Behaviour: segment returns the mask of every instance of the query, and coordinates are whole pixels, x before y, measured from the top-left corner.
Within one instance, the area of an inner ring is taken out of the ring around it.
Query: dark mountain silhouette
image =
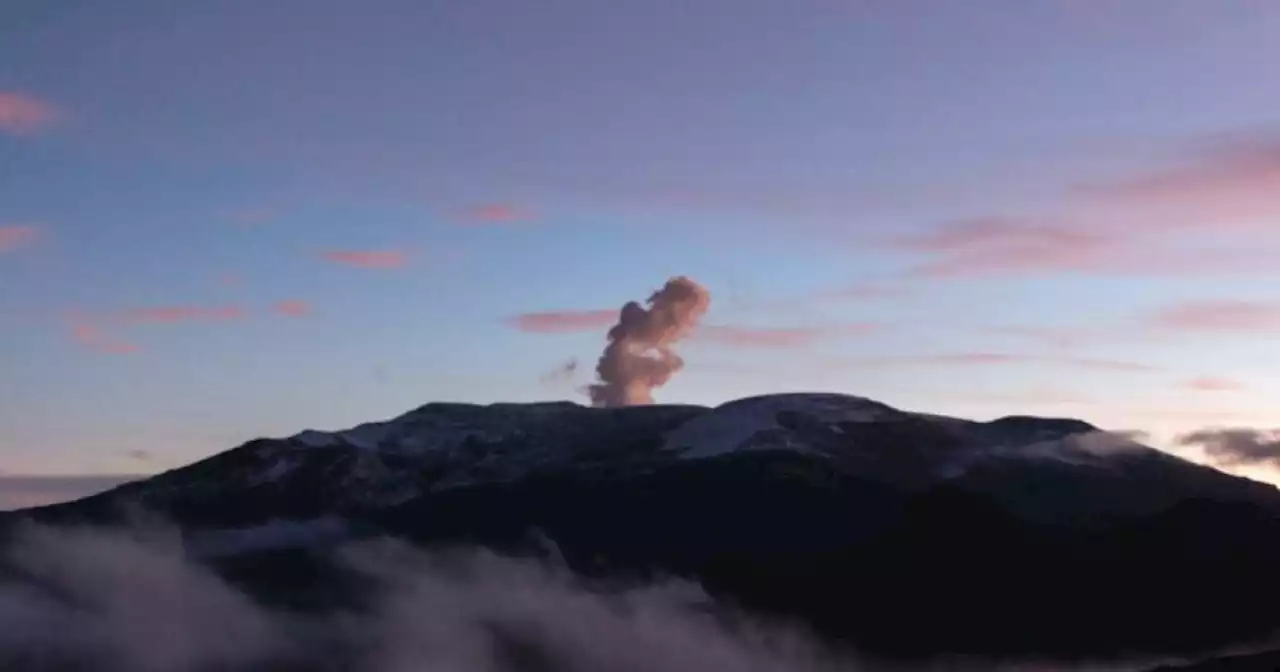
[[[807,624],[836,642],[903,656],[933,653],[1098,655],[1197,651],[1264,636],[1280,625],[1280,587],[1271,578],[1280,563],[1280,493],[1275,488],[1189,463],[1076,420],[1009,417],[986,423],[904,412],[873,401],[840,395],[798,394],[748,398],[717,407],[663,406],[599,409],[567,404],[430,404],[395,419],[334,433],[308,431],[289,438],[257,440],[197,463],[79,501],[11,514],[4,521],[111,522],[142,508],[180,524],[191,552],[263,600],[309,609],[360,600],[360,592],[327,557],[325,550],[348,539],[386,534],[433,546],[482,545],[510,553],[552,555],[580,573],[604,580],[636,580],[673,574],[695,578],[727,602]]]

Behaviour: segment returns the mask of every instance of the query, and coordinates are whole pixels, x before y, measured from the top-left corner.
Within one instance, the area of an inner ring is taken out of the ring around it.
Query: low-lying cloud
[[[1174,441],[1181,446],[1193,446],[1202,449],[1207,457],[1219,465],[1227,467],[1261,465],[1280,467],[1280,430],[1267,430],[1238,427],[1202,429],[1179,436]]]
[[[186,556],[176,533],[162,528],[102,529],[56,529],[34,526],[21,531],[5,550],[3,581],[0,585],[0,661],[5,669],[42,670],[66,669],[141,672],[181,672],[201,670],[360,670],[364,672],[554,670],[559,671],[767,672],[789,670],[857,669],[824,654],[814,642],[793,630],[745,622],[732,626],[719,616],[710,598],[694,584],[675,582],[607,591],[593,588],[561,569],[544,564],[506,559],[481,551],[427,555],[388,539],[354,546],[339,553],[344,570],[368,583],[369,604],[325,613],[302,614],[266,608]]]

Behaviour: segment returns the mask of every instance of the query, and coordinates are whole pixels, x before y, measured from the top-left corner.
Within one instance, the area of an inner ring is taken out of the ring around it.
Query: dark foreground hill
[[[430,404],[395,419],[334,433],[308,431],[286,439],[261,439],[186,467],[73,503],[15,513],[6,521],[110,522],[141,508],[181,525],[188,551],[264,601],[312,609],[359,599],[359,586],[346,583],[325,550],[352,538],[391,535],[431,546],[481,545],[516,554],[550,555],[579,573],[604,579],[676,575],[697,579],[723,600],[808,624],[836,642],[893,654],[951,653],[1089,655],[1192,651],[1265,636],[1280,625],[1280,585],[1272,579],[1280,562],[1280,491],[1178,459],[1076,420],[1011,417],[985,423],[904,412],[873,401],[840,395],[797,394],[748,398],[710,409],[684,405],[592,410],[572,404]]]

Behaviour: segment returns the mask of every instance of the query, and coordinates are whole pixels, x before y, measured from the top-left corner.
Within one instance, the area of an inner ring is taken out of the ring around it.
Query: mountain
[[[432,403],[390,420],[336,432],[305,431],[285,439],[258,439],[202,461],[75,502],[19,512],[0,521],[110,522],[140,507],[180,524],[190,552],[263,599],[314,608],[345,598],[323,551],[350,538],[389,534],[427,545],[478,544],[517,554],[552,554],[581,574],[602,577],[690,576],[724,599],[774,616],[798,619],[835,640],[886,653],[1041,653],[1078,655],[1194,651],[1263,635],[1280,624],[1280,589],[1270,579],[1280,562],[1280,493],[1275,488],[1190,463],[1077,420],[1014,416],[986,422],[907,412],[868,399],[832,394],[789,394],[746,398],[716,407],[663,406],[599,409],[563,403],[470,405]]]

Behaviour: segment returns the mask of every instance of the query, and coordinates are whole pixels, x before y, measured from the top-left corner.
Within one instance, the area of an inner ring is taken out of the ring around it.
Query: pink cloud
[[[1092,335],[1085,330],[1077,328],[1021,326],[1022,327],[999,327],[991,329],[991,332],[1032,341],[1054,348],[1065,349],[1076,347],[1088,342]]]
[[[1130,361],[1085,357],[1033,355],[999,352],[973,351],[932,355],[875,358],[853,361],[853,365],[882,366],[909,366],[928,365],[951,366],[978,366],[1024,364],[1042,364],[1057,365],[1088,369],[1121,372],[1146,372],[1159,371],[1158,367]]]
[[[1029,361],[1040,361],[1048,363],[1058,363],[1082,368],[1122,372],[1153,372],[1161,370],[1160,367],[1136,362],[1103,358],[1081,357],[1039,357]]]
[[[934,259],[918,266],[913,271],[914,275],[938,277],[1049,270],[1082,270],[1100,266],[1114,251],[1116,242],[1112,237],[1059,222],[1050,223],[1012,218],[993,217],[955,222],[926,232],[901,236],[891,242],[897,249],[929,255]]]
[[[535,213],[528,209],[520,206],[506,203],[492,203],[475,206],[464,211],[460,216],[462,222],[473,225],[494,224],[508,224],[529,221],[535,218]]]
[[[1022,245],[1033,246],[1066,246],[1070,247],[1094,244],[1096,235],[1066,229],[1059,223],[1049,223],[1011,218],[989,217],[955,222],[943,227],[926,232],[901,236],[895,240],[900,247],[911,250],[929,252],[963,252],[998,246]]]
[[[618,310],[604,310],[554,311],[526,313],[514,316],[508,320],[508,324],[521,331],[533,333],[559,333],[604,330],[616,323],[619,315]]]
[[[407,264],[409,256],[406,252],[393,250],[331,250],[320,253],[322,258],[333,263],[367,269],[393,269],[400,268]]]
[[[310,314],[312,310],[310,303],[300,300],[282,300],[275,303],[272,308],[275,313],[290,317],[304,317]]]
[[[1276,194],[1280,192],[1280,139],[1256,137],[1224,144],[1218,143],[1193,154],[1178,164],[1153,171],[1147,175],[1083,187],[1082,192],[1098,200],[1105,206],[1118,207],[1168,216],[1142,220],[1161,229],[1243,224],[1244,219],[1260,218],[1259,224],[1269,225],[1280,212]]]
[[[900,238],[892,245],[898,250],[924,255],[928,260],[909,268],[908,276],[936,278],[1057,273],[1084,273],[1123,276],[1190,276],[1214,274],[1273,274],[1280,271],[1273,260],[1280,251],[1280,239],[1271,243],[1261,239],[1241,240],[1222,239],[1218,241],[1235,247],[1207,247],[1169,236],[1156,237],[1157,230],[1116,224],[1104,232],[1099,226],[1079,224],[1050,229],[1031,221],[1020,231],[1011,220],[999,220],[999,225],[952,224],[933,231]]]
[[[40,236],[40,230],[36,227],[28,225],[13,225],[9,226],[0,226],[0,255],[35,243]]]
[[[263,224],[271,220],[276,214],[272,208],[260,207],[258,208],[248,208],[230,212],[228,216],[231,222],[241,226],[253,226]]]
[[[721,325],[704,325],[695,330],[691,337],[695,341],[731,347],[754,348],[788,348],[809,346],[821,340],[842,334],[865,333],[878,330],[881,325],[869,324],[852,324],[839,327],[798,327],[788,328],[748,327]]]
[[[1211,392],[1218,391],[1237,391],[1243,389],[1244,386],[1238,382],[1227,378],[1206,376],[1193,379],[1186,382],[1186,387],[1194,390]]]
[[[227,287],[240,287],[243,283],[243,277],[236,274],[229,273],[218,276],[217,282],[220,286]]]
[[[866,299],[897,298],[909,294],[909,290],[905,287],[870,283],[861,283],[817,292],[814,298],[825,299]]]
[[[20,136],[32,135],[44,129],[58,118],[57,109],[49,103],[33,96],[21,93],[0,91],[0,131]]]
[[[1116,275],[1183,275],[1261,273],[1280,273],[1273,260],[1280,251],[1280,236],[1263,236],[1264,229],[1280,234],[1274,226],[1280,213],[1280,138],[1258,137],[1225,145],[1218,141],[1185,156],[1181,161],[1129,177],[1100,181],[1077,188],[1065,203],[1065,215],[1047,219],[992,216],[951,223],[926,232],[899,237],[889,242],[894,249],[924,256],[924,261],[911,269],[910,276],[939,277],[1076,272]],[[1215,233],[1214,241],[1199,240]]]
[[[227,321],[243,319],[246,315],[244,310],[235,306],[208,307],[190,306],[163,306],[124,310],[117,316],[120,321],[132,324],[168,324],[188,322]]]
[[[693,341],[730,347],[753,348],[782,348],[807,346],[819,340],[843,334],[861,334],[879,329],[881,325],[869,324],[850,324],[836,327],[748,327],[724,325],[704,325],[697,328],[690,337]],[[508,324],[521,331],[532,333],[564,333],[588,331],[605,331],[616,323],[619,316],[617,310],[599,310],[557,311],[525,313],[507,319]]]
[[[1031,389],[1010,393],[966,392],[962,395],[947,394],[938,396],[956,401],[990,403],[1008,406],[1031,405],[1092,405],[1092,401],[1076,393],[1064,390],[1044,389]]]
[[[133,343],[120,340],[103,332],[98,326],[84,321],[73,321],[70,325],[72,337],[81,346],[92,351],[107,354],[134,354],[141,351],[141,347]]]
[[[1219,300],[1215,301],[1189,301],[1166,308],[1152,317],[1151,321],[1157,328],[1186,331],[1254,332],[1280,330],[1280,304],[1245,301]]]
[[[759,314],[765,311],[776,311],[783,312],[829,305],[836,302],[874,300],[909,296],[910,290],[905,286],[870,283],[859,283],[816,289],[806,293],[788,296],[759,297],[731,295],[721,307],[733,312]]]

